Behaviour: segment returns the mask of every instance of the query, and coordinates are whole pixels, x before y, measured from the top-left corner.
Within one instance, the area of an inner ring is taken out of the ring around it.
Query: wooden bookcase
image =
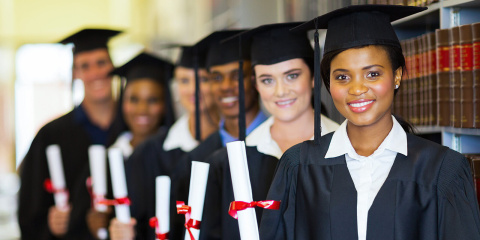
[[[397,21],[393,23],[398,36],[400,40],[416,37],[426,33],[435,32],[436,29],[445,29],[466,24],[480,22],[480,0],[440,0],[439,2],[429,5],[428,10]],[[427,137],[464,154],[471,153],[480,153],[480,129],[472,129],[435,126],[417,126],[418,133]]]

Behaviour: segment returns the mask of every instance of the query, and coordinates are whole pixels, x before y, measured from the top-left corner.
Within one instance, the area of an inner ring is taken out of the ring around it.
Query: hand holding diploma
[[[128,197],[125,173],[123,156],[121,150],[117,148],[111,148],[108,152],[110,166],[111,172],[113,193],[115,200],[114,205],[117,219],[122,223],[126,223],[127,224],[131,222],[130,211],[129,207],[130,203]]]
[[[53,145],[49,145],[46,149],[46,153],[48,165],[50,176],[50,181],[46,180],[45,185],[47,191],[51,191],[54,195],[54,199],[56,207],[62,210],[67,211],[68,207],[69,196],[68,191],[66,187],[63,164],[59,145],[55,144]]]

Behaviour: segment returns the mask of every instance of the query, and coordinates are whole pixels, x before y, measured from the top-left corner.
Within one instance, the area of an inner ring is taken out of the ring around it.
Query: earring
[[[398,89],[399,87],[399,85],[397,83],[395,86],[395,89]]]

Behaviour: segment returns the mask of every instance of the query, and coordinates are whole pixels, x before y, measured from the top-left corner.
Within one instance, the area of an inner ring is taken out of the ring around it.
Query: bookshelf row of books
[[[352,0],[351,3],[353,5],[372,4],[382,4],[395,5],[414,6],[427,6],[433,3],[438,2],[438,0]]]
[[[407,69],[394,102],[394,113],[403,117],[415,125],[422,125],[451,126],[457,128],[480,128],[480,23],[475,23],[455,27],[448,29],[438,29],[434,32],[401,41],[403,51],[406,58]]]

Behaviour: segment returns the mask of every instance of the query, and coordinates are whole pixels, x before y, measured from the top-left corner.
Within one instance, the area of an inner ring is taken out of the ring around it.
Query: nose
[[[234,86],[234,82],[229,77],[225,77],[221,82],[220,84],[221,90],[226,91],[232,90]]]
[[[361,95],[365,93],[369,90],[365,83],[365,81],[363,78],[357,77],[357,79],[354,79],[350,84],[349,90],[349,94],[357,96]]]
[[[284,97],[288,92],[288,91],[285,85],[282,81],[278,81],[275,87],[275,95],[278,97]]]
[[[140,101],[137,106],[137,113],[141,114],[144,113],[148,112],[148,105],[147,101]]]

